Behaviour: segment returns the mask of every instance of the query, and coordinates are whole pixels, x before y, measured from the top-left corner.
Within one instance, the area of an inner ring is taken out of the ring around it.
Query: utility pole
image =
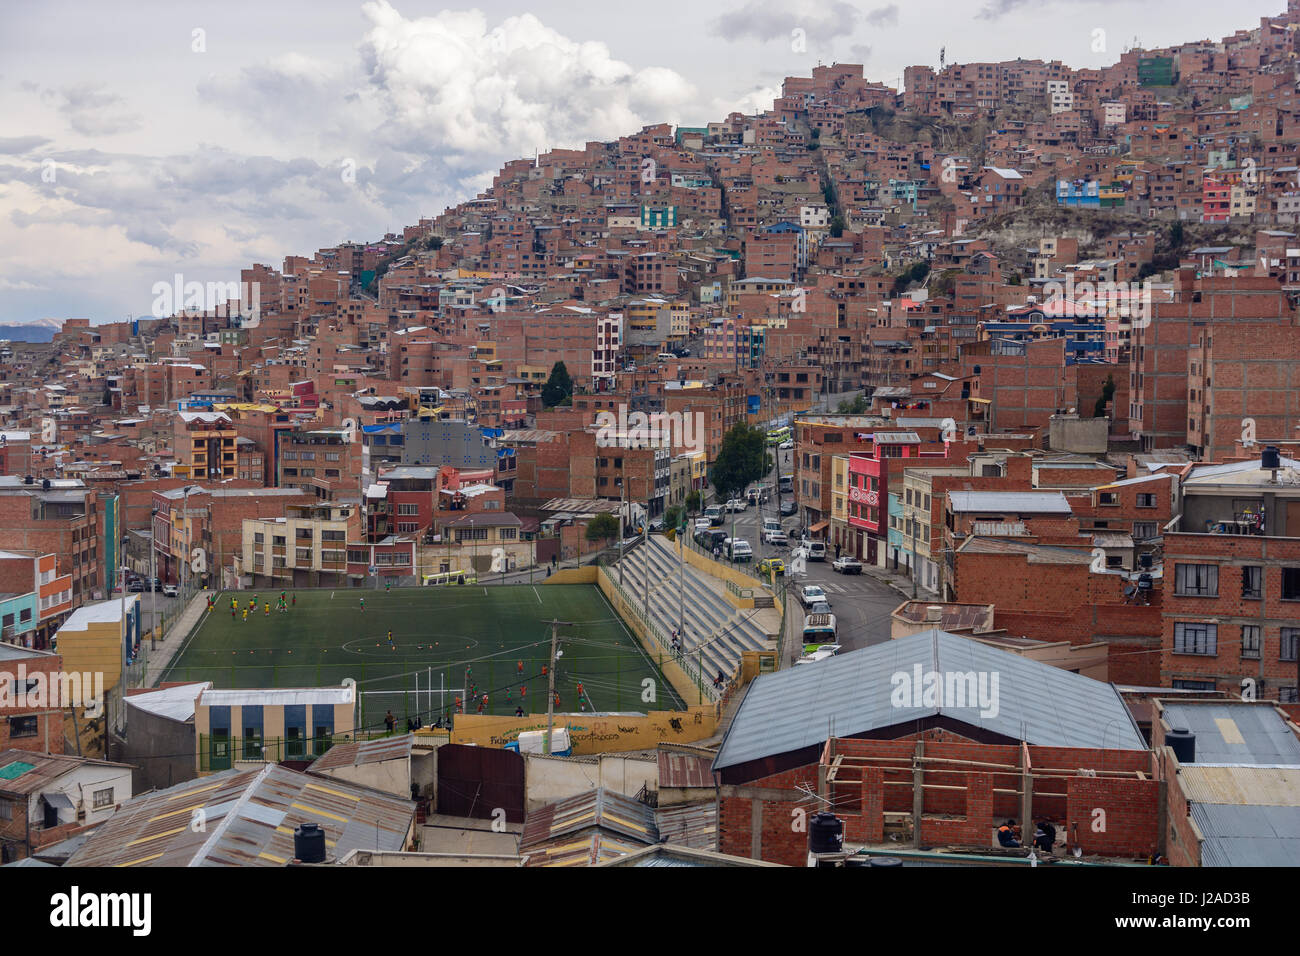
[[[626,483],[620,478],[620,501],[619,524],[619,585],[622,586],[624,582],[624,574],[623,555],[625,531],[624,522],[626,510]]]
[[[917,579],[918,575],[916,542],[917,538],[917,527],[918,523],[914,516],[911,522],[911,568],[913,583],[913,600],[916,600],[918,595],[917,586]]]
[[[572,626],[571,622],[562,622],[554,619],[550,622],[551,628],[551,638],[550,661],[548,682],[547,735],[546,733],[544,754],[550,755],[552,751],[552,738],[554,715],[556,664],[558,656],[558,626]]]

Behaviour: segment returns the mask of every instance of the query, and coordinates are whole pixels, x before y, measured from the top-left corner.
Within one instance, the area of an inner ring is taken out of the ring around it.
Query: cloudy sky
[[[339,241],[374,239],[480,192],[504,160],[631,132],[652,121],[699,125],[732,111],[768,106],[786,75],[807,75],[817,63],[861,62],[869,78],[898,85],[907,64],[936,64],[942,46],[950,62],[1041,57],[1080,67],[1112,63],[1124,48],[1220,37],[1282,11],[1284,0],[1116,2],[1112,0],[864,0],[741,0],[602,3],[494,0],[463,8],[413,0],[134,0],[130,2],[7,2],[0,55],[0,322],[78,316],[100,322],[149,313],[157,281],[229,281],[253,261],[279,266],[285,254],[308,254]]]

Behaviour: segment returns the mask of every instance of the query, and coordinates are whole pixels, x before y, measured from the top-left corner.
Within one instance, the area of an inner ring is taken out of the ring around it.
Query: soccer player
[[[394,646],[393,638],[393,634],[391,628],[387,632],[387,640],[390,647]]]
[[[264,603],[264,616],[269,618],[270,610],[269,601]]]
[[[243,619],[242,617],[243,622],[247,622],[248,616],[248,609],[246,608],[243,612]]]

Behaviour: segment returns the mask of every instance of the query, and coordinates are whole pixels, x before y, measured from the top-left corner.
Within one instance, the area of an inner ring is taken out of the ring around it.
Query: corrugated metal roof
[[[389,794],[269,764],[255,771],[232,770],[204,777],[131,800],[100,827],[68,860],[67,866],[283,866],[294,857],[293,834],[299,823],[319,823],[326,834],[327,855],[337,858],[357,848],[397,851],[403,849],[414,817],[415,804]],[[190,823],[201,809],[204,827],[197,831]]]
[[[355,688],[350,687],[243,689],[211,689],[204,691],[198,700],[196,706],[282,706],[313,704],[331,705],[352,704],[355,699]]]
[[[658,759],[659,786],[673,788],[691,788],[712,787],[714,783],[711,770],[713,755],[702,755],[665,751],[659,751]]]
[[[192,719],[195,711],[195,703],[201,692],[212,687],[212,681],[205,681],[179,685],[127,696],[126,703],[131,707],[159,716],[182,722]]]
[[[45,790],[49,784],[68,773],[84,767],[97,767],[118,770],[130,770],[132,765],[61,754],[50,754],[14,749],[8,749],[0,753],[0,792],[27,795]]]
[[[653,809],[636,800],[605,789],[596,789],[538,808],[528,814],[521,835],[519,845],[521,850],[529,850],[545,842],[593,828],[610,831],[614,835],[632,839],[646,845],[659,842]]]
[[[1148,747],[1113,686],[943,631],[931,630],[831,658],[811,667],[798,667],[758,677],[741,703],[720,748],[713,770],[825,743],[831,725],[836,736],[852,736],[941,714],[1008,738],[1045,746],[1144,750]],[[914,681],[917,672],[938,674],[956,690],[957,675],[984,675],[986,693],[996,706],[954,706],[964,702],[954,693],[944,706],[913,703],[914,698],[903,698],[895,705],[895,675]]]
[[[1201,863],[1204,867],[1249,866],[1300,866],[1300,807],[1248,806],[1193,803],[1190,808],[1191,816],[1202,834]]]
[[[1162,718],[1171,729],[1184,728],[1195,736],[1195,764],[1288,765],[1300,766],[1300,742],[1272,705],[1240,702],[1215,702],[1203,703],[1164,703]]]
[[[405,734],[400,736],[379,738],[365,741],[347,741],[333,745],[325,754],[318,758],[308,767],[309,771],[317,772],[344,767],[356,766],[396,759],[406,760],[411,756],[414,734]]]
[[[661,842],[705,850],[715,850],[717,846],[717,805],[715,800],[710,800],[661,808],[654,813]]]
[[[1065,495],[1059,492],[1031,492],[949,491],[948,496],[951,509],[955,512],[971,512],[1054,514],[1071,514],[1071,509]]]
[[[1178,778],[1188,799],[1199,803],[1218,804],[1300,806],[1300,768],[1243,766],[1204,766],[1192,764],[1179,766]]]

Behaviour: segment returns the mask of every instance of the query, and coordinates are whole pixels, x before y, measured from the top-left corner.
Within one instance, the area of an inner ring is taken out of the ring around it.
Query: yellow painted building
[[[54,635],[54,648],[62,658],[64,671],[71,673],[103,674],[103,689],[110,692],[121,680],[124,651],[128,641],[133,648],[141,633],[141,600],[139,594],[128,594],[124,603],[121,598],[84,605],[73,612]],[[125,623],[123,617],[123,606],[125,606]]]

